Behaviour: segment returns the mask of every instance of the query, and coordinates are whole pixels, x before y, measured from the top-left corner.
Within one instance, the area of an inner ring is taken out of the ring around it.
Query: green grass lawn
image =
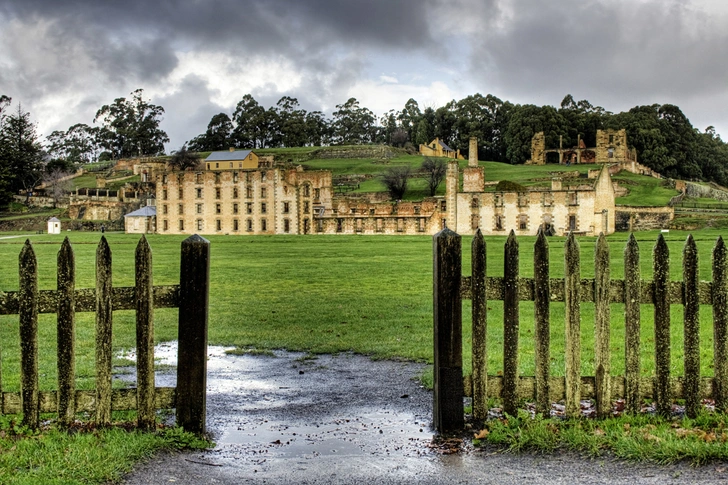
[[[250,349],[285,349],[318,353],[356,352],[374,357],[432,362],[432,241],[431,237],[343,236],[210,236],[212,256],[208,343]],[[119,476],[131,463],[161,448],[189,445],[188,438],[169,439],[169,433],[147,435],[114,429],[70,436],[53,430],[36,435],[17,428],[11,416],[0,420],[0,483],[101,483]],[[609,449],[626,458],[668,460],[690,457],[698,461],[726,455],[708,442],[692,453],[678,435],[670,439],[671,454],[651,442],[622,444],[609,425],[607,435],[594,435],[593,426],[567,423],[554,439],[553,425],[539,421],[531,425],[524,421],[516,431],[490,423],[490,442],[515,449],[550,449],[567,447],[589,451]],[[155,284],[178,284],[180,244],[185,237],[151,235]],[[18,316],[4,316],[0,318],[3,391],[19,389]],[[93,314],[77,314],[77,385],[81,388],[93,387]],[[132,286],[134,278],[133,255],[139,236],[109,232],[115,286]],[[45,390],[56,388],[55,316],[41,315],[39,325],[41,388]],[[94,256],[99,233],[68,233],[76,254],[77,288],[92,287],[94,279]],[[30,235],[38,258],[40,289],[55,289],[55,258],[64,235]],[[520,372],[526,376],[534,373],[533,304],[520,302]],[[17,264],[24,237],[0,239],[1,291],[17,290]],[[488,337],[489,374],[502,372],[502,303],[489,302]],[[555,303],[551,306],[552,374],[564,374],[563,304]],[[612,305],[612,368],[614,375],[624,372],[624,341],[622,305]],[[582,307],[582,375],[593,375],[593,305],[584,303]],[[114,346],[117,350],[134,346],[134,316],[132,311],[114,312]],[[701,308],[701,363],[703,375],[712,375],[712,328],[710,308]],[[654,374],[652,314],[648,305],[642,307],[643,375]],[[682,375],[682,307],[672,306],[672,374]],[[720,231],[701,231],[695,234],[699,250],[701,279],[710,280],[710,253]],[[177,310],[155,310],[155,341],[176,339]],[[502,276],[504,237],[488,237],[487,246],[488,274]],[[671,279],[680,280],[680,255],[687,233],[674,231],[666,235],[672,258]],[[651,253],[658,233],[638,233],[643,279],[651,279]],[[627,234],[610,235],[612,279],[623,278],[622,256]],[[594,238],[580,238],[583,279],[593,277]],[[563,238],[549,238],[552,278],[563,274]],[[521,276],[532,276],[533,237],[519,239]],[[470,347],[469,302],[463,303],[464,372],[470,373]],[[463,238],[464,274],[470,274],[469,252],[471,237]]]
[[[634,174],[627,172],[621,172],[612,179],[628,189],[629,193],[623,197],[617,197],[615,201],[617,205],[623,205],[649,207],[666,206],[671,198],[679,194],[677,190],[667,187],[663,184],[663,180],[651,177]]]
[[[283,348],[321,353],[353,351],[379,358],[400,358],[432,362],[432,242],[430,237],[332,236],[303,237],[270,236],[211,236],[212,252],[209,341],[214,344],[271,349]],[[178,283],[180,236],[149,236],[154,254],[155,284]],[[17,390],[19,377],[17,316],[0,316],[3,385],[6,390]],[[107,234],[113,254],[114,286],[133,285],[133,253],[138,239],[137,235]],[[81,388],[93,385],[93,314],[78,314],[78,377]],[[95,249],[99,234],[72,233],[70,237],[76,253],[78,288],[93,286]],[[40,289],[54,289],[56,255],[63,236],[32,235],[39,262]],[[55,388],[54,315],[40,316],[41,360],[43,389]],[[502,303],[495,301],[488,305],[488,348],[490,373],[499,373],[502,363]],[[521,374],[533,375],[533,304],[521,301]],[[552,373],[563,376],[563,304],[552,304]],[[593,375],[593,305],[584,302],[582,306],[583,368],[584,375]],[[612,305],[612,365],[615,374],[623,373],[623,325],[621,304]],[[119,311],[114,314],[114,344],[118,349],[134,346],[133,311]],[[645,376],[652,374],[652,315],[650,306],[642,306],[643,364]],[[710,252],[720,231],[697,232],[702,280],[710,280]],[[702,308],[702,363],[704,375],[711,375],[712,333],[709,307]],[[682,374],[682,350],[681,306],[673,306],[673,333],[672,372]],[[176,339],[176,310],[156,310],[156,341]],[[489,275],[502,276],[504,237],[491,237],[487,238]],[[0,240],[0,263],[6,268],[16,268],[23,238]],[[643,279],[651,279],[651,254],[657,233],[638,233]],[[667,237],[673,261],[671,272],[673,280],[681,279],[681,253],[686,233],[671,232]],[[612,279],[622,278],[622,254],[627,235],[623,233],[611,236]],[[563,270],[563,238],[550,237],[551,277],[559,277]],[[594,237],[580,239],[582,251],[582,278],[592,277]],[[533,237],[521,237],[521,275],[532,276]],[[469,373],[470,359],[469,303],[464,304],[465,370]],[[0,274],[0,290],[16,290],[18,277],[13,270]],[[463,256],[469,258],[470,237],[463,238]],[[464,274],[469,274],[469,261],[464,261]]]

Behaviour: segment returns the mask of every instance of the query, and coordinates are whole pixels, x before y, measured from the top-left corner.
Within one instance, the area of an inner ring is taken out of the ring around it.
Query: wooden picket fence
[[[548,239],[540,232],[534,247],[534,278],[519,278],[519,246],[513,231],[505,244],[503,277],[486,276],[486,244],[479,230],[472,241],[472,276],[461,277],[461,237],[446,228],[433,238],[434,272],[434,424],[437,430],[447,432],[463,428],[463,394],[473,395],[473,418],[484,419],[488,411],[486,404],[488,396],[500,396],[505,413],[516,414],[520,398],[535,399],[537,412],[547,415],[553,402],[565,399],[565,415],[572,418],[579,415],[581,398],[594,398],[598,418],[611,415],[613,399],[624,398],[626,412],[638,413],[644,397],[653,397],[658,415],[670,415],[674,398],[684,398],[687,416],[696,416],[703,398],[712,397],[718,411],[728,411],[728,287],[727,250],[722,238],[718,238],[712,253],[713,282],[699,281],[697,248],[692,235],[688,237],[683,250],[683,279],[677,282],[669,280],[669,250],[661,233],[653,250],[653,281],[641,281],[638,245],[632,234],[624,250],[624,280],[611,280],[609,246],[603,234],[596,241],[593,279],[582,279],[579,243],[572,233],[567,239],[564,250],[564,278],[550,278]],[[503,300],[503,376],[488,376],[486,348],[487,300]],[[535,376],[519,376],[519,301],[534,301]],[[563,302],[565,312],[565,377],[550,376],[550,302]],[[623,303],[625,332],[625,376],[615,376],[610,373],[610,303]],[[581,376],[580,302],[594,302],[595,376]],[[684,377],[670,377],[670,307],[673,303],[684,307]],[[699,306],[712,304],[714,337],[713,361],[714,377],[700,378]],[[472,376],[463,383],[461,299],[472,299]],[[654,305],[654,348],[647,348],[640,343],[640,305]],[[655,352],[655,377],[641,377],[640,358],[642,352]]]
[[[0,315],[19,315],[21,369],[20,392],[2,392],[2,381],[0,377],[0,414],[23,413],[23,424],[36,429],[39,424],[39,413],[57,413],[61,425],[69,425],[79,412],[92,412],[96,423],[101,426],[111,424],[111,410],[137,410],[137,425],[145,430],[155,426],[155,410],[176,408],[176,422],[188,431],[200,433],[205,431],[207,335],[210,254],[209,242],[195,234],[181,243],[180,285],[153,286],[152,251],[143,235],[137,246],[135,256],[135,287],[112,287],[112,254],[106,239],[103,235],[96,251],[96,288],[75,289],[75,259],[71,244],[66,237],[58,254],[57,290],[38,290],[38,262],[31,243],[27,239],[19,257],[19,291],[0,292]],[[112,323],[114,310],[136,310],[137,388],[112,389]],[[155,387],[153,308],[179,308],[177,387]],[[75,316],[76,312],[96,312],[95,366],[96,377],[95,390],[77,390],[75,384]],[[38,313],[57,313],[57,342],[58,390],[40,392],[38,376]]]

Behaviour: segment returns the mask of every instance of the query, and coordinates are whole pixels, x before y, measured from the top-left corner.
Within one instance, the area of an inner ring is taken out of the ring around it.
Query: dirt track
[[[471,450],[446,456],[430,448],[432,433],[430,429],[432,395],[412,379],[421,373],[422,365],[387,361],[372,361],[365,357],[346,354],[306,359],[303,354],[277,353],[276,357],[262,356],[225,356],[221,348],[210,348],[208,379],[208,428],[217,443],[217,448],[204,452],[164,454],[140,466],[123,481],[128,485],[145,484],[336,483],[411,483],[576,484],[659,484],[728,483],[728,466],[721,464],[692,468],[684,464],[666,467],[637,465],[607,459],[591,460],[572,455],[516,455]],[[173,375],[159,375],[158,385],[173,385]]]

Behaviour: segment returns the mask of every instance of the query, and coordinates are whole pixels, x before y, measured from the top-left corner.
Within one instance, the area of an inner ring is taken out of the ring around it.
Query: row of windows
[[[195,203],[195,213],[199,214],[203,214],[204,204],[202,203]],[[284,202],[282,206],[282,213],[286,214],[290,213],[290,202]],[[252,201],[245,204],[246,214],[253,214],[253,205]],[[265,202],[260,202],[260,213],[263,214],[267,213],[268,204]],[[215,203],[215,214],[222,214],[222,203]],[[239,214],[239,203],[232,203],[232,214]],[[164,215],[168,214],[168,204],[162,204],[162,214]],[[304,202],[304,213],[308,213],[310,210],[310,206],[309,202]],[[178,204],[178,214],[184,214],[184,204]]]
[[[203,184],[205,178],[203,173],[195,173],[195,184]],[[253,177],[251,177],[252,171],[245,171],[245,181],[250,182]],[[235,171],[231,173],[233,173],[233,182],[238,182],[240,178],[239,176],[239,172]],[[181,184],[184,180],[184,173],[177,174],[177,182]],[[215,183],[221,183],[221,173],[215,173]],[[260,172],[261,180],[266,180],[267,174],[264,170]],[[162,177],[162,183],[168,183],[168,177],[165,173]],[[216,168],[220,168],[218,163]]]
[[[254,232],[254,223],[253,219],[245,219],[246,232]],[[283,232],[288,234],[291,230],[291,223],[290,219],[283,219]],[[196,230],[201,231],[205,230],[205,222],[202,218],[195,221],[195,226]],[[264,232],[268,230],[268,224],[267,219],[260,219],[260,231]],[[240,230],[240,222],[237,218],[232,220],[232,230],[236,232]],[[214,222],[216,231],[223,231],[223,223],[221,219],[216,219]],[[162,221],[162,231],[169,231],[169,221],[166,219]],[[185,229],[184,220],[180,219],[178,222],[178,228],[181,232]]]
[[[517,218],[517,224],[518,230],[529,230],[529,217],[525,214],[519,214]],[[498,231],[505,230],[505,216],[501,214],[497,214],[494,219],[494,230]],[[576,215],[569,215],[567,229],[569,231],[577,231],[577,219]],[[471,229],[477,229],[480,225],[480,216],[476,215],[471,215]],[[550,215],[544,216],[543,224],[549,226],[553,223]]]
[[[550,206],[554,205],[554,198],[552,193],[545,192],[542,197],[542,204],[545,206]],[[517,207],[528,207],[530,204],[530,198],[527,196],[518,195]],[[497,207],[503,207],[505,204],[505,200],[503,194],[495,194],[494,201],[494,205]],[[577,192],[569,192],[568,197],[568,205],[578,205]],[[480,207],[480,201],[476,196],[471,201],[471,207],[474,208]]]
[[[199,199],[204,197],[203,188],[195,188],[195,196]],[[215,187],[215,199],[222,199],[222,189],[219,187]],[[253,198],[253,187],[245,187],[246,194],[246,198]],[[265,198],[268,196],[267,191],[267,187],[260,187],[260,197]],[[239,191],[238,187],[233,187],[232,199],[236,199],[239,198]],[[178,199],[184,199],[184,190],[181,186],[178,190]],[[162,189],[162,200],[168,200],[168,189]],[[303,197],[310,197],[308,190],[309,186],[305,185]],[[320,198],[320,188],[314,189],[316,199]]]

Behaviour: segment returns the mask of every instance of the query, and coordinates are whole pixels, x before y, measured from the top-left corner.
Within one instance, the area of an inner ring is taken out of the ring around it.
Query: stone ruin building
[[[569,148],[563,148],[563,137],[560,135],[559,148],[546,149],[545,132],[538,132],[532,137],[531,146],[531,158],[525,164],[538,165],[545,165],[547,161],[547,155],[553,153],[558,154],[558,164],[603,163],[625,164],[638,161],[635,148],[630,149],[627,143],[627,135],[625,129],[616,130],[608,129],[606,130],[597,130],[596,147],[587,147],[579,134],[577,146]]]
[[[375,201],[334,194],[331,171],[305,171],[300,167],[293,169],[274,166],[268,161],[262,166],[253,164],[250,151],[214,152],[206,162],[206,170],[160,173],[156,178],[157,232],[163,234],[383,234],[433,235],[446,226],[464,235],[473,234],[478,228],[485,234],[508,234],[512,229],[519,235],[535,235],[541,227],[551,234],[564,234],[570,231],[588,235],[609,234],[614,232],[615,195],[610,175],[605,164],[594,183],[566,187],[560,178],[553,179],[550,187],[518,192],[485,191],[485,170],[477,164],[477,139],[471,138],[468,165],[461,171],[456,160],[449,161],[446,179],[446,195],[426,198],[421,201]],[[242,159],[250,160],[244,167]]]

